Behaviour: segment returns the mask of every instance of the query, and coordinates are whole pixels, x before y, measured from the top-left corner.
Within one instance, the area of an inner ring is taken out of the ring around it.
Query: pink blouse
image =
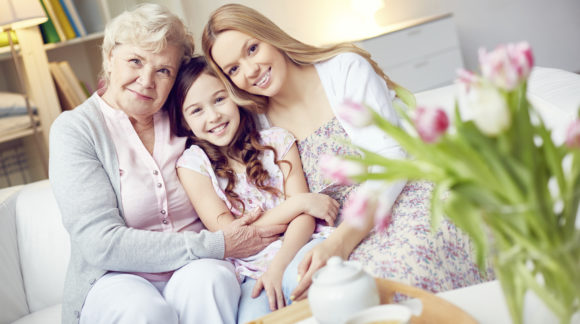
[[[100,106],[105,118],[107,128],[111,135],[116,149],[120,172],[122,209],[127,226],[139,229],[164,232],[178,232],[188,230],[198,232],[204,228],[178,178],[176,171],[176,160],[183,154],[186,138],[172,136],[170,132],[170,124],[166,112],[162,110],[154,115],[155,144],[153,154],[150,154],[138,136],[126,114],[121,110],[113,108],[99,97]],[[138,273],[150,281],[167,281],[173,272],[168,273],[148,274]]]

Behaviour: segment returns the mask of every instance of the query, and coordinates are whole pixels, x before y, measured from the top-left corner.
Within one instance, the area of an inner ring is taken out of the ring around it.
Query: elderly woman
[[[110,22],[106,29],[102,49],[105,90],[94,94],[75,110],[61,114],[52,126],[50,140],[50,181],[71,240],[71,257],[65,285],[63,308],[63,323],[227,323],[235,323],[240,289],[232,265],[223,259],[227,257],[243,257],[251,255],[268,245],[285,228],[281,226],[262,228],[250,225],[254,217],[247,216],[235,222],[223,231],[212,233],[204,229],[176,175],[175,162],[183,151],[186,139],[171,136],[168,116],[162,108],[172,87],[181,63],[193,54],[193,39],[180,20],[161,6],[149,4],[122,14]]]

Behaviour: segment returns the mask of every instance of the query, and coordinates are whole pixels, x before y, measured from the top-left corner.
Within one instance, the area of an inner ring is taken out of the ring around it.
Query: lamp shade
[[[40,2],[40,0],[0,0],[0,29],[3,30],[24,28],[38,25],[48,20]]]

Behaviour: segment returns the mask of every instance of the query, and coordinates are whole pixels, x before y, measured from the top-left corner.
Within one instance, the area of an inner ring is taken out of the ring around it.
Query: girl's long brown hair
[[[266,185],[271,176],[263,166],[260,159],[266,150],[272,150],[276,164],[287,163],[291,166],[289,161],[283,160],[279,161],[276,150],[271,146],[261,144],[261,137],[251,113],[238,105],[240,116],[240,124],[231,142],[228,146],[225,155],[219,147],[205,140],[197,138],[189,128],[184,118],[182,109],[185,98],[191,86],[201,74],[206,73],[217,78],[215,74],[209,67],[204,57],[197,56],[181,66],[174,85],[164,106],[169,115],[172,134],[176,136],[187,137],[186,146],[196,145],[203,149],[209,159],[215,173],[218,177],[227,179],[227,185],[224,191],[229,201],[244,213],[245,205],[242,198],[233,191],[237,183],[235,172],[228,163],[228,157],[234,159],[241,160],[246,167],[246,175],[249,181],[259,189],[278,196],[283,194],[279,189]]]

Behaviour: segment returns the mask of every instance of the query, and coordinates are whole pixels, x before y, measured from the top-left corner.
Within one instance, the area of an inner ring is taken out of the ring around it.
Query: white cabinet
[[[458,39],[452,15],[448,14],[435,17],[411,21],[388,27],[383,33],[377,36],[359,41],[358,45],[371,53],[372,57],[392,80],[407,88],[413,92],[417,92],[453,83],[458,68],[463,68],[463,62]]]

